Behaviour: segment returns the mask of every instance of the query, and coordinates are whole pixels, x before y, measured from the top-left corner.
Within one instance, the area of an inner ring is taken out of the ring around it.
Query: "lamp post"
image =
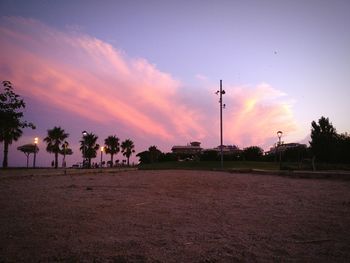
[[[39,138],[37,137],[34,138],[34,143],[35,147],[34,152],[33,164],[33,168],[37,167],[36,166],[36,158],[37,146]]]
[[[101,157],[100,164],[100,168],[102,168],[102,163],[103,159],[101,158],[103,158],[103,154],[104,148],[102,145],[100,149],[101,151]]]
[[[85,157],[86,159],[85,152],[85,137],[87,134],[88,133],[84,130],[82,133],[83,137],[83,159],[82,168],[86,167],[85,166]]]
[[[280,150],[281,142],[281,138],[283,133],[282,131],[278,131],[277,134],[279,140],[278,143],[279,160],[279,169],[281,169],[281,160],[282,162],[281,155],[281,148]]]
[[[219,103],[220,105],[220,146],[221,164],[221,169],[223,169],[223,128],[222,113],[222,109],[227,105],[223,104],[222,95],[226,94],[225,93],[225,90],[222,89],[222,80],[220,80],[220,90],[218,90],[216,91],[216,95],[220,95]]]

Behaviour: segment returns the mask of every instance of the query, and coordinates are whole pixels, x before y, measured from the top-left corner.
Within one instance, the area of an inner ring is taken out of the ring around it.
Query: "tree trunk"
[[[127,157],[127,166],[129,166],[129,158],[131,157]]]
[[[27,169],[29,166],[29,154],[26,154],[27,160]]]
[[[58,167],[58,153],[55,153],[55,169],[59,168]]]
[[[113,156],[115,155],[111,154],[111,162],[110,167],[113,167]]]
[[[88,158],[88,168],[91,168],[91,158]]]
[[[8,148],[9,144],[5,139],[4,142],[4,149],[3,164],[3,168],[7,168],[8,166]]]

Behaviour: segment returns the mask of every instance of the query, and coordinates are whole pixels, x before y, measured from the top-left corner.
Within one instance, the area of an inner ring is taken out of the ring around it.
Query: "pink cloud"
[[[37,21],[21,18],[5,18],[0,25],[0,72],[3,78],[11,80],[21,94],[34,98],[47,107],[56,107],[70,114],[75,114],[93,122],[125,127],[132,132],[130,136],[149,137],[159,140],[153,143],[168,144],[167,149],[173,144],[185,143],[191,140],[201,140],[207,147],[218,145],[218,116],[213,113],[218,107],[213,92],[217,89],[212,87],[203,87],[199,90],[193,91],[209,94],[204,104],[198,103],[196,94],[190,98],[183,99],[184,85],[169,74],[161,71],[144,59],[129,58],[111,45],[93,37],[81,33],[60,31],[49,27]],[[296,126],[292,115],[291,104],[282,100],[287,96],[266,84],[255,87],[227,87],[225,99],[228,106],[225,112],[225,142],[246,146],[251,144],[264,145],[268,139],[274,136],[275,130],[282,129],[287,132],[295,130]]]
[[[274,138],[277,131],[281,130],[286,134],[294,132],[297,128],[292,112],[292,103],[286,99],[286,94],[283,93],[267,84],[260,84],[254,88],[248,87],[237,87],[229,88],[229,95],[227,99],[229,105],[234,105],[234,110],[227,113],[226,121],[231,124],[227,128],[227,138],[234,141],[240,145],[258,145],[267,147],[266,142],[269,138]]]

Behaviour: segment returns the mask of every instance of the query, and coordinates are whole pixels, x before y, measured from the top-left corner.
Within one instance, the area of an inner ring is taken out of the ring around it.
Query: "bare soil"
[[[0,262],[350,262],[350,182],[319,179],[303,179],[264,175],[236,174],[202,171],[130,171],[126,172],[77,175],[28,176],[24,177],[17,176],[0,178]]]

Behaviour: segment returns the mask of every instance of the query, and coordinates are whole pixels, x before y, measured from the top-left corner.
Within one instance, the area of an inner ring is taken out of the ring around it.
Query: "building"
[[[199,142],[193,141],[195,142],[191,142],[185,146],[173,146],[171,150],[173,153],[178,154],[194,155],[199,154],[201,153],[202,149],[200,146],[201,143]]]
[[[271,154],[273,154],[281,152],[283,153],[284,152],[288,149],[301,148],[307,148],[307,146],[306,144],[294,143],[288,143],[284,144],[284,143],[280,145],[276,144],[272,147],[271,147],[269,151],[265,152],[266,155]]]
[[[241,152],[241,150],[235,145],[223,145],[222,148],[223,154],[236,154]],[[207,149],[210,150],[214,150],[218,152],[219,154],[221,151],[221,147],[220,145],[212,149]]]

